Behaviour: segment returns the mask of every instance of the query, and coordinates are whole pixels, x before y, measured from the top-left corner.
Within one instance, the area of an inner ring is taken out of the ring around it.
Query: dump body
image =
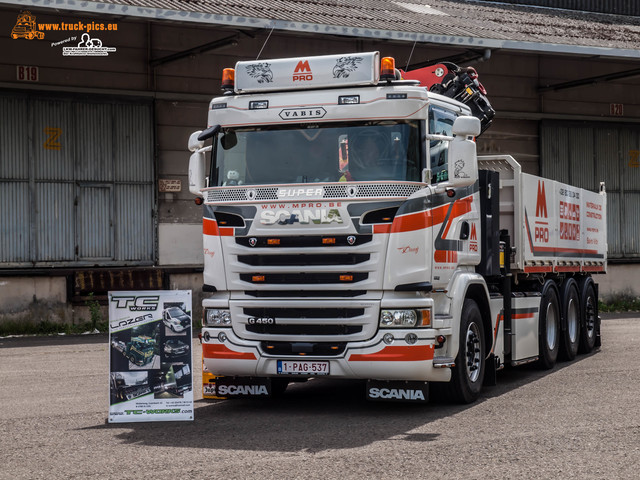
[[[500,176],[500,228],[509,231],[515,251],[511,258],[511,270],[515,273],[553,273],[606,272],[607,254],[606,191],[594,192],[522,172],[519,164],[511,156],[479,156],[478,160],[479,168],[499,172]]]

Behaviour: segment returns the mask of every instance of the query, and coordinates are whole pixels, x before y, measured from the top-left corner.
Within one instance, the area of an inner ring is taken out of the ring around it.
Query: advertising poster
[[[110,423],[131,422],[193,420],[192,298],[191,291],[169,290],[165,291],[126,291],[109,292],[109,328],[110,398],[108,419]]]

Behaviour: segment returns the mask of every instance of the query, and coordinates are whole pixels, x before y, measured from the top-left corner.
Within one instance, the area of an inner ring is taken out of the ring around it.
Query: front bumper
[[[380,329],[371,340],[347,343],[343,352],[335,356],[287,355],[272,355],[263,351],[261,342],[239,338],[231,328],[203,328],[203,360],[208,371],[215,375],[224,376],[247,376],[270,377],[278,376],[277,369],[278,360],[315,361],[329,361],[329,374],[324,377],[355,379],[407,380],[445,382],[450,381],[450,368],[434,368],[433,359],[437,353],[436,331],[432,329]],[[418,340],[414,343],[409,343],[405,337],[409,334],[417,334]],[[383,341],[383,336],[388,333],[393,334],[393,340],[389,345]],[[306,377],[297,374],[295,378]]]

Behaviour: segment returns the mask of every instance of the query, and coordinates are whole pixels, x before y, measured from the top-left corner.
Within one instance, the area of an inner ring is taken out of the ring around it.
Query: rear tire
[[[581,303],[581,329],[579,351],[581,353],[590,353],[593,349],[596,343],[597,327],[598,322],[597,313],[597,301],[593,284],[588,278],[584,283],[582,288]]]
[[[539,319],[539,358],[538,365],[544,369],[549,369],[553,368],[557,360],[559,350],[560,338],[560,310],[557,292],[555,284],[552,280],[548,280],[543,287]]]
[[[448,398],[457,403],[468,404],[474,402],[478,397],[481,391],[484,377],[486,356],[486,345],[482,318],[480,310],[476,302],[470,299],[466,299],[462,308],[458,355],[455,360],[455,365],[452,369],[452,377],[447,387]]]
[[[580,299],[576,282],[572,279],[567,279],[562,286],[562,312],[563,326],[561,348],[560,354],[562,358],[570,361],[575,358],[578,351],[580,340],[581,312]]]

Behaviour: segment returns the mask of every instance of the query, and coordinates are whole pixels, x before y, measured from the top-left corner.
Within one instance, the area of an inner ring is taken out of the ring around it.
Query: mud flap
[[[497,383],[497,378],[496,374],[497,370],[497,364],[498,360],[496,358],[494,354],[490,354],[486,361],[485,368],[483,383],[484,386],[495,386]]]
[[[595,340],[594,347],[595,348],[601,347],[601,319],[599,313],[599,285],[594,282],[593,284],[594,286],[596,298],[595,307],[595,313],[597,325],[596,326],[596,336]]]
[[[366,389],[367,399],[373,401],[411,402],[416,403],[421,403],[428,402],[429,398],[428,382],[410,381],[394,381],[372,380],[367,380]]]

